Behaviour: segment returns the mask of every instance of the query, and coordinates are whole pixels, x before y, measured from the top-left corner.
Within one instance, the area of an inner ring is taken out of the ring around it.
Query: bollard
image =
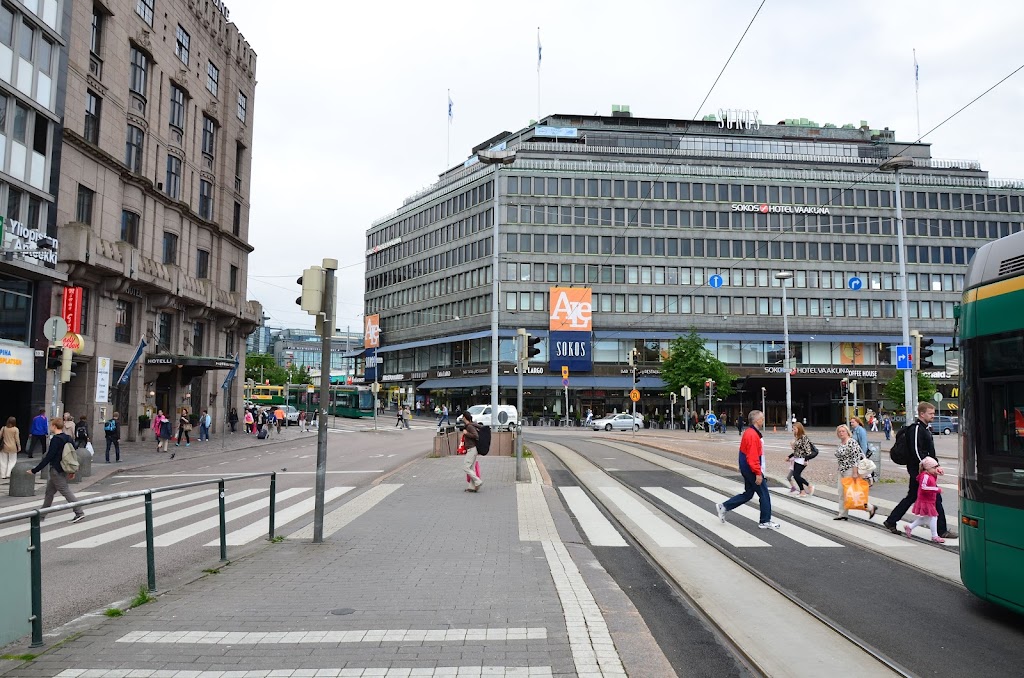
[[[28,497],[35,496],[35,488],[36,476],[26,473],[36,466],[30,461],[18,461],[11,470],[9,496],[16,497]]]
[[[32,614],[30,618],[31,628],[31,641],[30,648],[42,647],[43,643],[42,596],[42,569],[41,546],[41,519],[38,509],[30,520],[30,548],[31,596]]]
[[[268,516],[269,528],[269,534],[268,539],[273,541],[275,536],[276,490],[276,472],[272,473],[270,478],[269,499],[269,512]]]
[[[156,572],[154,543],[153,512],[152,491],[147,491],[144,500],[146,531],[147,565],[147,584],[149,592],[156,592]]]
[[[83,448],[76,450],[76,454],[79,464],[79,468],[73,479],[69,478],[69,483],[81,483],[83,477],[90,476],[91,474],[91,455]]]
[[[219,522],[220,554],[220,558],[221,562],[227,562],[227,556],[226,529],[225,506],[225,482],[222,478],[218,484]]]

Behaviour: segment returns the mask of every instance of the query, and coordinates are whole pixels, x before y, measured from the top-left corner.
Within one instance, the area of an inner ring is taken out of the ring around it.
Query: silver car
[[[299,413],[298,409],[290,405],[275,405],[272,409],[282,409],[285,414],[286,425],[289,426],[294,425],[298,425],[298,421]]]
[[[609,431],[616,430],[640,430],[643,421],[642,416],[638,414],[635,421],[632,414],[626,413],[607,415],[592,422],[592,427],[594,431],[603,430]]]

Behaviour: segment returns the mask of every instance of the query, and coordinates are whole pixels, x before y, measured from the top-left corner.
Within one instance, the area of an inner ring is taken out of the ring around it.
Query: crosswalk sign
[[[569,375],[569,370],[568,366],[564,365],[561,368],[561,372],[563,380],[564,379],[568,379]]]

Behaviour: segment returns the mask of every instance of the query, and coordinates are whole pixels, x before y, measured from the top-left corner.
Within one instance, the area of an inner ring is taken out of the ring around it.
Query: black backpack
[[[476,446],[478,455],[485,456],[488,454],[491,441],[491,431],[490,427],[483,426],[478,429],[478,438]]]
[[[80,422],[76,426],[75,433],[76,439],[88,439],[88,428],[85,422]]]
[[[895,441],[889,453],[892,461],[898,465],[905,466],[911,462],[913,458],[913,454],[910,447],[908,438],[915,423],[908,426],[904,426],[896,432]]]

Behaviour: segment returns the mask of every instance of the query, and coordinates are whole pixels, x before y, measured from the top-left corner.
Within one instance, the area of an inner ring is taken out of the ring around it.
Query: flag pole
[[[540,121],[541,115],[541,80],[540,78],[541,72],[542,50],[540,36],[540,28],[538,25],[537,32],[537,47],[538,51],[537,74],[537,120]]]
[[[918,140],[920,140],[921,134],[919,102],[919,69],[916,57],[916,48],[913,49],[914,62],[915,84],[915,106],[917,126],[917,134]]]
[[[445,174],[450,167],[450,134],[452,118],[452,104],[450,94],[450,90],[449,88],[447,93],[448,111],[447,132],[446,143],[446,163],[444,169]]]

